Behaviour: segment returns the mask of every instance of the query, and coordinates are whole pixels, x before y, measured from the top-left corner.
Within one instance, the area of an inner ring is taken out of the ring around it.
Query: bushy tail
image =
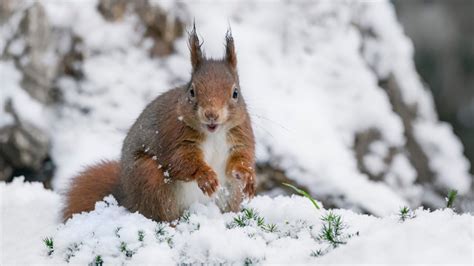
[[[66,195],[66,199],[65,206],[63,210],[63,216],[64,222],[76,213],[85,212],[93,210],[97,201],[101,201],[104,197],[112,193],[118,181],[119,173],[119,161],[105,161],[87,168],[72,180],[72,184]]]

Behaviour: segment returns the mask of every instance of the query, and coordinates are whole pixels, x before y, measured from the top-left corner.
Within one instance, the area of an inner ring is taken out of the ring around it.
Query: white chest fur
[[[217,132],[207,134],[205,141],[201,145],[201,149],[203,153],[205,162],[216,172],[219,182],[219,190],[210,197],[209,197],[202,192],[195,181],[189,182],[181,182],[179,190],[179,197],[181,200],[181,206],[186,209],[195,202],[205,203],[207,202],[214,201],[221,206],[225,205],[226,197],[228,197],[229,193],[226,186],[226,177],[225,172],[227,160],[229,155],[230,147],[229,143],[227,141],[227,130],[220,128]]]

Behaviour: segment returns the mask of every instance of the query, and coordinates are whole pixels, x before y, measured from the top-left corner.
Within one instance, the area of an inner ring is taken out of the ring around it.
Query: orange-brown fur
[[[75,213],[85,212],[93,210],[96,202],[101,200],[106,196],[111,194],[117,182],[119,173],[119,163],[115,161],[105,161],[88,168],[76,177],[66,197],[66,205],[63,211],[63,216],[65,220],[70,218]]]
[[[67,220],[73,213],[92,210],[95,203],[111,192],[120,204],[131,211],[137,211],[149,218],[160,221],[169,221],[179,218],[186,207],[179,203],[183,196],[179,186],[185,182],[195,182],[201,191],[208,196],[212,196],[221,185],[226,185],[230,192],[222,211],[238,211],[240,204],[245,196],[251,197],[255,194],[254,147],[254,138],[249,117],[244,100],[241,95],[237,70],[237,61],[233,40],[229,33],[226,37],[226,54],[223,60],[205,59],[195,29],[190,36],[189,43],[193,70],[190,82],[184,86],[175,88],[159,96],[147,106],[133,125],[125,138],[119,163],[104,163],[91,167],[74,179],[71,189],[68,193],[64,216]],[[208,125],[217,125],[221,131],[226,129],[227,142],[230,146],[225,168],[226,184],[220,184],[215,171],[205,160],[201,145],[206,139],[213,137]],[[233,97],[237,90],[238,98]]]
[[[253,143],[253,135],[249,135],[248,132],[251,131],[251,127],[249,119],[247,119],[245,124],[244,122],[241,126],[234,127],[230,132],[230,140],[233,145],[233,149],[227,163],[226,172],[228,176],[232,176],[234,171],[237,175],[236,177],[240,179],[244,179],[246,185],[243,191],[248,195],[253,196],[255,193],[255,172],[254,167],[255,163],[254,156],[254,148],[249,148],[250,143]]]

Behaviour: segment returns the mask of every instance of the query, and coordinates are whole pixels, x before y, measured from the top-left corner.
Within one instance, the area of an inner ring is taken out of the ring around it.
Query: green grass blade
[[[301,195],[309,199],[316,208],[317,209],[319,210],[320,208],[316,201],[305,191],[294,186],[290,184],[286,183],[282,183],[283,185],[288,187],[292,189]]]

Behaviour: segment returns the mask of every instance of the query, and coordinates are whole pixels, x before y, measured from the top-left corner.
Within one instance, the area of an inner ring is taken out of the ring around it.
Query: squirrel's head
[[[191,57],[192,71],[191,81],[187,84],[180,108],[184,121],[190,126],[200,131],[212,133],[223,128],[229,129],[238,125],[244,121],[246,116],[246,106],[241,93],[237,69],[237,61],[233,38],[230,30],[228,30],[225,39],[225,56],[221,59],[207,59],[201,49],[202,44],[199,40],[194,26],[192,31],[189,35],[189,45]]]

